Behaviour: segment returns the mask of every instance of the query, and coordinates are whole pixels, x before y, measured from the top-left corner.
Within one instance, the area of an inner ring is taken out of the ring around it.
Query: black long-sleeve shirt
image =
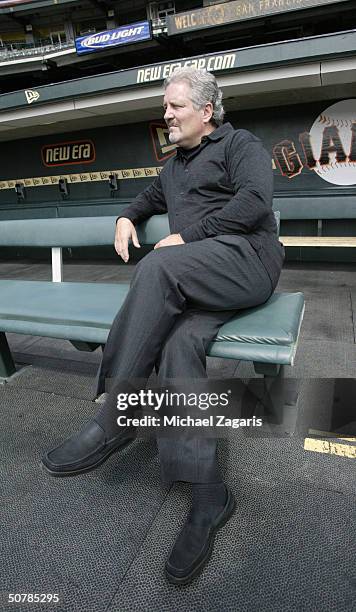
[[[201,144],[191,150],[177,149],[176,155],[167,162],[154,182],[137,196],[134,201],[120,216],[129,218],[135,225],[155,214],[168,213],[171,233],[179,233],[185,243],[225,234],[243,235],[251,244],[264,264],[273,284],[277,281],[283,259],[283,246],[277,241],[276,224],[272,209],[273,179],[271,159],[258,138],[246,130],[234,130],[230,123],[226,123],[202,138]]]

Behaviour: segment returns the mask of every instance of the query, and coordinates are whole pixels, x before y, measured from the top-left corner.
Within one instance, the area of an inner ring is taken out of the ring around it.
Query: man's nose
[[[167,107],[164,114],[164,119],[166,122],[173,118],[174,116],[172,109],[171,109]]]

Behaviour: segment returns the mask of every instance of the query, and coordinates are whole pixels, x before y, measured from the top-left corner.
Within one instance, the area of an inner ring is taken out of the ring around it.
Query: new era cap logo
[[[175,144],[171,144],[169,140],[169,130],[165,124],[157,123],[152,123],[149,125],[155,156],[157,161],[162,161],[170,157],[175,154],[177,146]]]
[[[30,104],[35,101],[39,99],[40,95],[37,91],[33,90],[25,90],[25,94],[27,101],[28,104]]]

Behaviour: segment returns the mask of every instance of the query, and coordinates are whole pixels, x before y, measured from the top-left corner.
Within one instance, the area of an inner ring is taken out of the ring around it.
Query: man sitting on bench
[[[81,431],[43,457],[43,465],[53,476],[70,476],[92,470],[135,437],[133,427],[118,427],[117,393],[133,380],[147,380],[154,366],[157,370],[160,387],[175,379],[206,379],[206,350],[221,326],[239,310],[255,306],[267,301],[276,287],[284,259],[284,250],[278,239],[272,205],[273,179],[270,157],[257,137],[245,130],[236,130],[228,123],[223,124],[222,94],[213,75],[205,71],[185,68],[176,71],[165,81],[164,118],[168,126],[170,143],[177,145],[176,155],[167,161],[160,174],[118,218],[114,245],[118,254],[127,263],[129,241],[139,248],[135,226],[153,215],[168,212],[171,234],[156,244],[154,249],[136,265],[129,293],[111,328],[98,377],[98,393],[105,392],[105,381],[112,380],[115,384],[98,413]],[[232,493],[222,480],[216,456],[216,439],[196,436],[190,428],[180,437],[157,436],[163,482],[185,481],[192,484],[192,507],[186,522],[175,543],[166,565],[166,577],[175,584],[187,584],[200,571],[209,558],[216,530],[223,525],[233,512],[234,500]]]

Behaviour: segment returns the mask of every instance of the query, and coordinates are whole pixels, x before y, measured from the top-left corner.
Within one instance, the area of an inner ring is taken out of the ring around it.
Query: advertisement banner
[[[123,26],[110,30],[84,36],[76,38],[75,42],[77,54],[80,55],[91,53],[122,45],[144,41],[151,40],[152,37],[150,25],[149,21],[143,21]]]
[[[219,26],[235,22],[281,13],[331,4],[346,0],[232,0],[231,2],[220,4],[167,16],[168,35],[173,35],[208,28]]]
[[[176,154],[176,146],[169,141],[169,129],[163,120],[116,125],[73,132],[69,140],[66,134],[50,135],[10,141],[0,150],[0,207],[15,198],[14,189],[16,183],[23,183],[28,190],[28,198],[32,198],[34,202],[48,202],[53,198],[61,178],[65,178],[75,189],[75,198],[102,199],[108,192],[108,180],[113,173],[120,184],[120,198],[133,198],[157,177],[168,159]],[[260,138],[270,155],[274,178],[275,192],[301,196],[309,194],[311,207],[314,201],[310,194],[322,195],[331,192],[348,197],[354,209],[356,188],[356,98],[349,98],[335,102],[327,100],[299,105],[278,106],[278,122],[276,122],[276,107],[227,111],[226,119],[235,127],[247,129]]]

